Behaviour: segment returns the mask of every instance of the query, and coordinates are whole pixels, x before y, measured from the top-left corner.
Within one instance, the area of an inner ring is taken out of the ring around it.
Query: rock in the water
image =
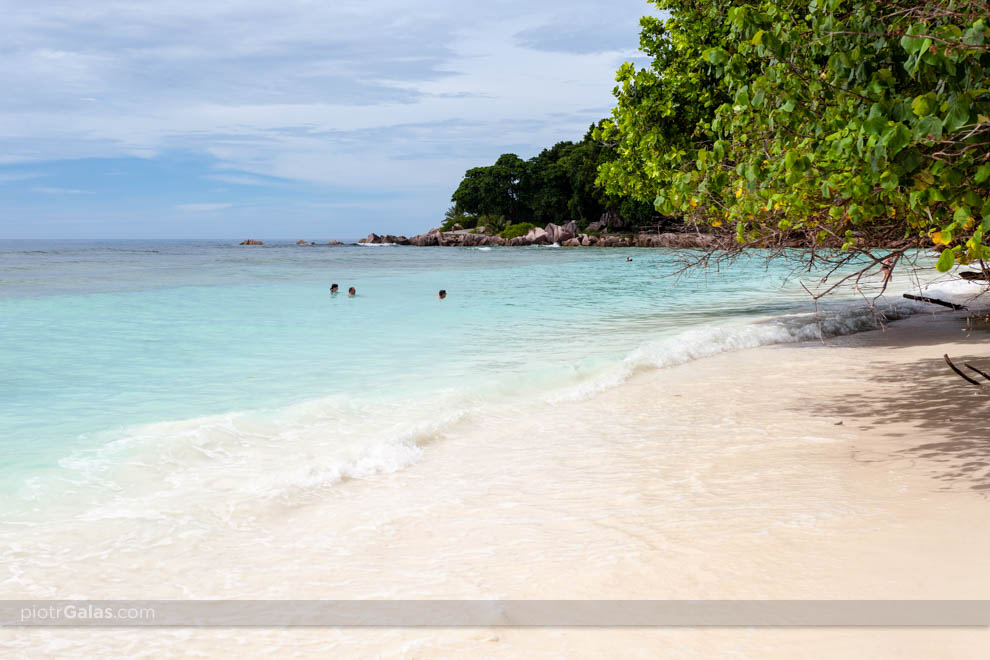
[[[256,240],[252,239],[248,239],[246,240],[241,242],[240,245],[263,245],[265,244],[261,241]]]
[[[568,239],[562,243],[563,246],[572,247],[580,246],[581,242],[578,238],[574,237]]]
[[[306,241],[301,239],[296,242],[296,245],[306,245],[309,243]]]
[[[343,245],[345,244],[340,241],[336,240],[332,240],[328,242],[328,245]]]
[[[358,244],[359,243],[363,244],[368,243],[372,244],[380,242],[380,238],[376,233],[371,233],[366,238],[358,240]]]

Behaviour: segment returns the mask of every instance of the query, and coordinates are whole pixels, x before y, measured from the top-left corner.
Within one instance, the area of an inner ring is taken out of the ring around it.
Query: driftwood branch
[[[982,376],[990,382],[990,375],[979,369],[973,366],[968,363],[963,363],[967,368],[977,373]]]
[[[970,281],[984,281],[990,279],[985,272],[979,271],[966,271],[958,273],[962,279]]]
[[[982,387],[982,384],[969,376],[955,366],[947,354],[945,354],[944,359],[947,364],[955,373],[968,382],[979,387]]]
[[[903,297],[907,299],[923,302],[934,304],[950,308],[957,311],[962,310],[967,310],[967,306],[952,303],[928,297],[921,296],[917,296],[905,293]]]

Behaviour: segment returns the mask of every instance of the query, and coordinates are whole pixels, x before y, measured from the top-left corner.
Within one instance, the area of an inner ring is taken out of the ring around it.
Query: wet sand
[[[625,384],[582,401],[532,404],[530,409],[465,419],[425,446],[422,459],[401,471],[338,483],[328,497],[277,502],[248,516],[232,510],[227,528],[198,533],[195,522],[167,537],[154,521],[122,521],[65,530],[61,538],[27,539],[20,552],[49,552],[52,560],[4,581],[5,597],[163,598],[730,599],[990,599],[990,435],[984,423],[990,400],[946,369],[941,354],[990,367],[990,335],[984,330],[966,332],[962,314],[903,320],[877,332],[799,345],[765,347],[720,355],[672,368],[638,373]],[[409,630],[6,630],[0,641],[14,657],[128,655],[152,657],[195,654],[259,657],[606,657],[985,657],[990,631],[980,629],[503,629]],[[121,550],[119,533],[132,541]]]

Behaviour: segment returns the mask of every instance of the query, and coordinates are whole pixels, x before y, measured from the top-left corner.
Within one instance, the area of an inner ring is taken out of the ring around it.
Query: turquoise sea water
[[[348,450],[333,460],[356,461],[361,448],[417,441],[432,431],[428,423],[495,401],[583,395],[617,383],[635,368],[660,366],[738,347],[813,338],[823,326],[806,315],[815,309],[787,262],[768,266],[756,257],[722,271],[678,277],[681,252],[644,249],[345,247],[278,245],[245,248],[225,241],[4,241],[0,251],[0,494],[23,499],[43,479],[77,483],[82,471],[95,469],[84,457],[101,456],[103,471],[124,444],[139,437],[142,448],[217,429],[217,416],[251,415],[251,432],[239,421],[223,426],[224,442],[284,439],[287,452],[300,450],[291,438],[306,431],[319,434],[319,452],[333,452],[336,443]],[[835,334],[871,327],[872,317],[837,311],[825,324]],[[330,296],[330,283],[339,283],[342,294]],[[449,292],[446,301],[436,300],[441,287]],[[344,293],[352,285],[358,289],[354,299]]]

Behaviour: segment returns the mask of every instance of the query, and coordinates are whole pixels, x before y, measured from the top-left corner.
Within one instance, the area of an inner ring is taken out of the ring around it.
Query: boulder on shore
[[[548,224],[545,229],[549,241],[552,243],[562,244],[576,235],[576,224],[573,220],[562,226],[552,223]]]
[[[520,244],[526,245],[532,245],[547,244],[551,243],[546,230],[541,228],[533,228],[525,236],[519,237],[526,241]]]
[[[609,210],[604,212],[600,218],[599,222],[602,223],[603,227],[612,230],[624,229],[626,223],[617,211],[613,210]]]
[[[263,245],[265,244],[261,241],[252,239],[248,239],[241,242],[240,245]]]
[[[709,246],[714,241],[714,237],[710,234],[692,233],[670,233],[650,234],[641,233],[636,237],[635,245],[641,247],[698,248],[704,248]]]
[[[435,232],[432,230],[426,234],[421,234],[411,237],[409,240],[410,245],[421,247],[435,246],[439,245],[438,238],[440,234],[439,230]]]
[[[573,247],[581,246],[581,242],[578,238],[574,237],[568,239],[562,243],[562,246]]]

